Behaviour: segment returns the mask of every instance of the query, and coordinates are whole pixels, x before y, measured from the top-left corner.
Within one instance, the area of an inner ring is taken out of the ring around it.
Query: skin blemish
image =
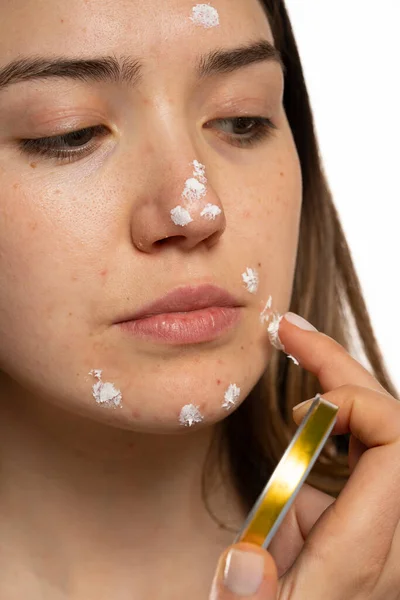
[[[33,162],[31,162],[30,165],[31,168],[35,169],[37,167],[37,163]]]
[[[98,379],[97,383],[92,386],[92,394],[95,399],[97,403],[108,408],[113,408],[122,407],[122,395],[120,390],[116,389],[112,383],[108,382],[102,382],[101,379],[102,370],[94,369],[89,372],[89,375],[93,375]]]
[[[219,15],[217,10],[209,4],[198,4],[192,8],[192,13],[191,20],[195,25],[202,26],[205,28],[210,28],[215,27],[219,25]]]
[[[179,418],[180,423],[184,426],[192,426],[193,424],[203,422],[204,418],[200,412],[199,407],[192,404],[189,404],[184,406],[181,410]]]
[[[221,385],[221,380],[219,379],[216,380],[217,385]]]
[[[222,405],[222,407],[226,408],[228,410],[237,403],[238,400],[240,395],[240,388],[235,384],[230,384],[224,395],[224,401]]]
[[[194,220],[191,217],[189,212],[184,208],[179,205],[170,211],[171,219],[174,223],[175,225],[182,226],[182,227],[187,225]]]
[[[220,215],[222,211],[221,210],[218,206],[208,203],[205,207],[200,214],[201,217],[203,217],[208,220],[215,220],[216,217]]]
[[[105,277],[107,274],[108,273],[108,269],[102,269],[104,270],[100,271],[100,275],[101,277]]]
[[[242,278],[247,290],[248,291],[253,294],[257,292],[258,287],[259,283],[259,279],[257,271],[255,269],[247,268],[245,272],[243,273],[242,274]]]

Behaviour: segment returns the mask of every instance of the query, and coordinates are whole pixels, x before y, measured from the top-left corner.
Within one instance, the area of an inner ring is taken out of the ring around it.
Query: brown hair
[[[283,0],[261,0],[269,20],[276,46],[281,53],[286,70],[285,77],[284,107],[292,131],[300,161],[303,181],[303,200],[297,260],[290,310],[301,315],[321,331],[338,341],[359,361],[359,348],[366,355],[368,369],[389,393],[398,398],[397,391],[387,371],[373,330],[360,285],[321,162],[310,103],[297,46],[286,8]],[[227,528],[212,511],[209,504],[207,491],[213,475],[213,465],[218,464],[223,474],[226,467],[246,513],[250,510],[286,449],[297,428],[292,418],[292,407],[303,400],[312,398],[322,390],[316,376],[297,366],[283,353],[274,350],[266,372],[242,405],[218,426],[207,457],[203,474],[203,498],[210,514],[222,527]],[[337,497],[349,477],[347,461],[349,435],[330,437],[306,481],[311,486]]]

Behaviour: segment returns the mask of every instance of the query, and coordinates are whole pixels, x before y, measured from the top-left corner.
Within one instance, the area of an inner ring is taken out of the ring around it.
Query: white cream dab
[[[187,179],[185,183],[184,191],[182,193],[182,199],[186,200],[187,202],[192,203],[198,201],[206,195],[207,191],[206,185],[207,181],[205,174],[205,166],[195,159],[191,164],[193,167],[193,174],[192,178]]]
[[[268,300],[263,310],[260,314],[260,321],[263,325],[264,322],[268,322],[268,321],[270,317],[270,311],[272,304],[272,296],[270,295]]]
[[[199,423],[199,422],[203,421],[204,417],[200,413],[199,407],[192,404],[189,404],[184,406],[181,410],[179,419],[181,424],[185,426],[191,426],[195,423]]]
[[[178,205],[178,206],[171,210],[170,212],[172,221],[173,221],[175,225],[182,226],[182,227],[187,225],[194,220],[191,217],[189,212],[184,208],[182,206]]]
[[[279,326],[283,316],[278,313],[271,310],[272,302],[272,296],[270,296],[263,310],[260,314],[260,322],[268,324],[267,330],[268,332],[270,343],[276,348],[286,353],[288,358],[289,358],[295,363],[293,364],[299,365],[298,360],[294,357],[286,352],[285,348],[281,342],[279,338]]]
[[[122,402],[122,395],[120,390],[116,389],[112,383],[108,382],[102,382],[101,379],[102,370],[95,369],[89,372],[90,375],[94,375],[98,380],[98,382],[92,386],[93,393],[92,394],[95,399],[97,403],[110,408],[111,407],[115,408],[122,407],[121,400]]]
[[[238,400],[240,395],[240,388],[235,384],[230,384],[224,395],[224,403],[221,405],[228,410],[237,403]]]
[[[208,203],[200,214],[201,217],[203,217],[208,220],[215,220],[216,217],[220,215],[222,211],[221,210],[218,206]]]
[[[193,177],[197,178],[201,183],[205,184],[207,183],[207,179],[205,175],[205,166],[195,159],[191,164],[194,168],[193,173]]]
[[[195,178],[191,178],[187,180],[186,179],[184,191],[182,193],[182,198],[186,199],[190,203],[194,202],[199,200],[205,196],[207,191],[206,186]]]
[[[219,25],[219,15],[217,10],[209,4],[197,4],[192,10],[192,15],[190,18],[195,24],[203,27],[208,28],[214,27]]]
[[[245,272],[242,275],[243,282],[245,283],[247,290],[251,293],[256,293],[258,288],[259,283],[259,279],[257,271],[255,269],[247,268]]]

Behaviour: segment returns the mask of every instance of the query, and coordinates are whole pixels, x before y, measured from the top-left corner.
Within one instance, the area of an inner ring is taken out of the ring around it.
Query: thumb
[[[250,600],[276,600],[278,588],[278,571],[274,560],[270,554],[261,547],[248,543],[239,543],[229,547],[222,555],[219,560],[210,595],[209,600],[234,600],[246,598]]]

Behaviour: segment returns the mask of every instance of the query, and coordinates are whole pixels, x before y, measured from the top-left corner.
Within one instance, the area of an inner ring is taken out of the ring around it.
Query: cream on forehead
[[[114,407],[112,408],[122,407],[121,400],[122,402],[122,395],[120,390],[116,389],[112,383],[108,382],[102,382],[101,379],[102,370],[95,369],[90,371],[89,374],[95,376],[98,380],[98,382],[92,386],[92,394],[98,404],[109,408]]]
[[[217,10],[209,4],[198,4],[192,8],[192,15],[190,18],[195,25],[202,26],[205,28],[210,28],[215,27],[219,25],[219,15]]]

